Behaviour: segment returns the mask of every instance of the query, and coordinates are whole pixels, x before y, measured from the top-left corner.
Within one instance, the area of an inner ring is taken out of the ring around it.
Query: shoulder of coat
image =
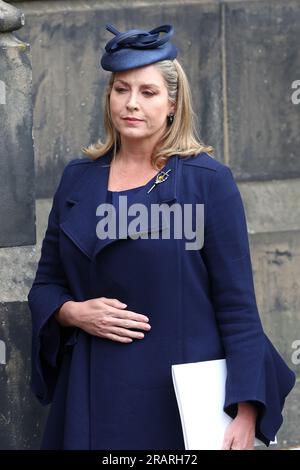
[[[64,175],[70,175],[68,176],[74,175],[78,175],[78,172],[81,173],[86,171],[91,165],[96,164],[96,161],[89,159],[91,158],[85,157],[81,157],[83,158],[77,158],[70,160],[67,164],[64,169]]]
[[[203,152],[201,152],[201,153],[187,157],[183,157],[182,159],[183,161],[183,165],[186,165],[194,167],[204,168],[213,171],[219,171],[226,167],[226,165],[225,165],[207,153]]]
[[[94,161],[87,157],[84,157],[80,158],[72,159],[72,160],[68,162],[67,167],[69,167],[79,165],[86,165],[94,163],[92,162]]]

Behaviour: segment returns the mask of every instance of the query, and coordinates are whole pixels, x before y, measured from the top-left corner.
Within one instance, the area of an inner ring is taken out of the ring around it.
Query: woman
[[[32,383],[35,394],[43,404],[52,403],[42,445],[43,449],[184,449],[180,420],[171,378],[171,364],[226,358],[228,373],[224,409],[233,419],[224,436],[223,449],[252,449],[255,435],[268,445],[282,424],[281,413],[285,398],[293,386],[295,377],[264,334],[256,305],[246,224],[242,201],[230,169],[210,156],[213,148],[204,146],[195,135],[189,87],[186,77],[176,58],[178,50],[170,41],[173,29],[168,25],[149,31],[131,30],[122,34],[110,25],[107,29],[117,36],[107,44],[101,63],[103,68],[112,72],[107,92],[105,111],[106,142],[84,150],[91,158],[74,160],[67,165],[54,198],[36,277],[28,297],[33,323]],[[204,207],[204,244],[198,220]],[[168,211],[172,207],[180,216],[173,225]],[[162,218],[154,220],[150,217],[157,207],[162,208]],[[138,221],[131,219],[137,206],[142,215]]]

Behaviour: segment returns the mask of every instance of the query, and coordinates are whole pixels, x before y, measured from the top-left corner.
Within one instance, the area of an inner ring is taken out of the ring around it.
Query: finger
[[[141,329],[147,331],[148,331],[152,328],[151,327],[148,323],[139,322],[128,319],[129,320],[125,319],[114,318],[114,323],[116,326],[128,329],[130,328],[133,329]]]
[[[138,322],[149,322],[149,318],[145,315],[130,311],[118,310],[120,309],[114,308],[111,312],[111,314],[112,312],[114,317],[124,319],[132,320]]]
[[[223,441],[222,449],[220,450],[231,450],[233,443],[233,439],[228,437],[225,437]]]
[[[106,338],[111,340],[123,343],[129,343],[133,342],[133,339],[128,337],[121,336],[111,333],[106,335]]]
[[[117,299],[108,298],[104,297],[101,297],[99,300],[103,301],[106,304],[119,309],[123,309],[124,308],[128,305],[122,302]]]
[[[114,334],[121,336],[128,337],[136,339],[142,339],[144,338],[144,334],[141,332],[140,332],[129,330],[125,328],[115,328],[112,330]]]

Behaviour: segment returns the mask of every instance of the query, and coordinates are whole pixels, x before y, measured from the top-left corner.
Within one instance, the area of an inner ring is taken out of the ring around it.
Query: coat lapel
[[[66,200],[66,209],[67,213],[60,225],[61,230],[68,236],[85,255],[92,259],[100,253],[102,249],[121,239],[118,231],[115,238],[109,238],[101,239],[96,236],[96,226],[100,218],[96,216],[96,209],[101,204],[109,202],[107,192],[110,163],[112,156],[112,151],[104,156],[89,164],[87,169],[82,175],[76,186]],[[156,204],[169,203],[177,199],[178,174],[178,163],[179,157],[174,154],[168,161],[162,171],[171,170],[167,179],[153,188],[148,194],[148,192],[155,180],[155,177],[148,182],[145,186],[131,197],[130,204],[143,204],[148,212],[151,213],[151,205]],[[167,219],[162,216],[162,221],[159,227],[151,223],[145,233],[151,233],[163,230],[168,227],[169,223]],[[129,231],[126,238],[130,236],[132,238],[139,235],[139,231]]]

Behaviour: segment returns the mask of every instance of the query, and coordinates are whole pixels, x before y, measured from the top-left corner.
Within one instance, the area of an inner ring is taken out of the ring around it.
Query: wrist
[[[256,419],[258,410],[254,403],[247,402],[240,402],[242,403],[238,403],[238,416],[243,417],[250,417],[254,419]]]
[[[56,313],[55,316],[56,319],[60,325],[66,327],[77,326],[76,322],[77,318],[76,311],[77,313],[77,307],[78,302],[72,301],[66,301],[60,308]]]

